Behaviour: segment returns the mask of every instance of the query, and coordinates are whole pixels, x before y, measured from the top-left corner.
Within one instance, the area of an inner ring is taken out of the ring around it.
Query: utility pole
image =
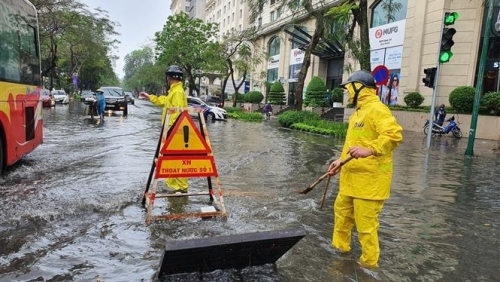
[[[479,108],[480,104],[480,100],[483,90],[483,84],[486,62],[489,44],[491,32],[492,19],[493,13],[494,1],[496,4],[497,0],[488,0],[488,12],[485,27],[483,41],[477,79],[477,83],[475,89],[475,93],[471,123],[468,140],[467,147],[465,153],[466,156],[474,156],[474,150],[473,150],[475,138],[478,116]]]

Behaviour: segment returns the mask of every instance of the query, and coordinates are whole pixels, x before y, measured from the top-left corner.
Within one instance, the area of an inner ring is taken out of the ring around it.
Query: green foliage
[[[487,113],[496,115],[500,115],[500,92],[490,92],[486,94],[481,98],[481,106]]]
[[[153,51],[150,47],[146,47],[139,50],[135,50],[131,53],[125,56],[125,63],[124,70],[125,74],[124,81],[124,85],[126,88],[135,90],[139,92],[144,90],[149,93],[161,93],[165,80],[165,67],[160,64],[155,64]]]
[[[264,99],[264,95],[261,92],[257,91],[250,91],[244,95],[244,98],[245,102],[250,103],[259,103]]]
[[[307,111],[285,111],[285,112],[279,115],[278,116],[278,123],[282,126],[288,128],[293,124],[300,123],[306,123],[315,120],[320,120],[320,118],[319,114],[313,112]]]
[[[293,129],[313,133],[322,135],[326,135],[333,136],[341,138],[346,137],[347,133],[348,124],[340,122],[332,122],[324,120],[318,120],[320,121],[315,121],[311,123],[300,123],[292,124],[290,128]]]
[[[411,108],[416,108],[420,106],[423,102],[425,98],[419,93],[417,92],[410,92],[412,93],[408,93],[404,98],[404,102]]]
[[[332,102],[340,103],[344,103],[343,102],[344,91],[343,88],[337,87],[338,88],[334,88],[331,92],[331,98]]]
[[[278,121],[280,125],[284,127],[317,134],[334,136],[339,137],[345,137],[346,135],[348,124],[346,123],[333,122],[322,120],[319,114],[313,112],[305,111],[286,111],[278,116]]]
[[[368,40],[368,29],[369,29],[367,16],[368,12],[367,0],[362,0],[360,1],[345,1],[341,4],[333,7],[328,11],[327,16],[331,18],[334,23],[334,26],[339,27],[335,29],[334,33],[338,33],[339,38],[343,39],[352,55],[360,64],[362,69],[370,69],[370,46]],[[354,35],[354,31],[360,29],[359,36]]]
[[[119,85],[119,80],[113,70],[113,63],[117,57],[112,55],[112,51],[118,42],[112,39],[117,33],[114,29],[115,23],[110,21],[106,11],[100,9],[90,12],[86,5],[76,1],[63,1],[55,3],[54,1],[32,0],[38,11],[39,33],[41,57],[41,68],[42,76],[50,78],[44,81],[44,86],[48,88],[64,89],[68,92],[73,92],[74,88],[71,82],[72,73],[78,72],[79,88],[94,89],[104,84],[111,85]]]
[[[231,113],[238,112],[242,112],[242,109],[237,107],[224,107],[224,108],[228,114]]]
[[[450,93],[449,98],[450,105],[459,113],[471,113],[473,108],[475,91],[474,87],[468,86],[461,86],[456,88]]]
[[[306,106],[316,107],[320,107],[329,106],[328,104],[327,89],[325,84],[321,78],[316,76],[312,78],[307,87],[303,104]]]
[[[283,86],[279,81],[275,81],[271,86],[268,99],[269,103],[274,104],[280,105],[284,104],[285,98],[285,94]]]
[[[246,121],[255,122],[262,121],[263,117],[261,113],[253,112],[246,112],[239,108],[232,107],[228,107],[224,109],[228,112],[228,117],[230,118],[242,120]]]
[[[156,53],[158,57],[157,63],[161,65],[166,69],[167,66],[174,64],[179,66],[183,71],[185,76],[189,83],[191,91],[195,88],[196,82],[195,70],[207,68],[212,64],[217,65],[221,60],[220,56],[213,56],[213,54],[219,54],[221,44],[217,43],[218,25],[210,22],[206,23],[202,20],[197,18],[190,18],[186,13],[182,12],[169,16],[163,28],[163,30],[155,33]]]
[[[236,101],[239,102],[245,102],[245,94],[241,93],[235,93],[232,95],[236,95]]]

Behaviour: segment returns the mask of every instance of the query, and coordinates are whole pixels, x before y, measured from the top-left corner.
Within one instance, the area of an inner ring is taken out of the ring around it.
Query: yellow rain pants
[[[368,200],[356,198],[348,196],[338,195],[335,201],[334,207],[335,223],[333,234],[333,247],[343,252],[350,252],[351,231],[355,223],[362,250],[362,254],[359,261],[363,265],[370,267],[378,267],[378,261],[380,253],[378,235],[379,222],[378,217],[384,205],[384,200]]]

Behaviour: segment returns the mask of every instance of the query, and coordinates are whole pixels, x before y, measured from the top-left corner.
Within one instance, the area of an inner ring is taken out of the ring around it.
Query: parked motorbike
[[[445,126],[446,127],[441,126],[435,122],[433,122],[432,131],[432,135],[440,134],[439,135],[447,134],[451,132],[455,138],[459,139],[463,136],[461,131],[456,122],[454,116],[453,116],[447,120],[445,121],[449,123]],[[426,122],[423,127],[424,133],[426,136],[429,132],[429,120],[426,120]]]

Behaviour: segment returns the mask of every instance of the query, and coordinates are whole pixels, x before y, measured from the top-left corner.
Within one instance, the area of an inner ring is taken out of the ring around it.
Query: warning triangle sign
[[[183,111],[179,116],[169,131],[165,142],[160,152],[162,155],[182,155],[205,154],[211,153],[211,150],[206,141],[202,136],[201,133],[194,123],[193,120],[187,111]]]

